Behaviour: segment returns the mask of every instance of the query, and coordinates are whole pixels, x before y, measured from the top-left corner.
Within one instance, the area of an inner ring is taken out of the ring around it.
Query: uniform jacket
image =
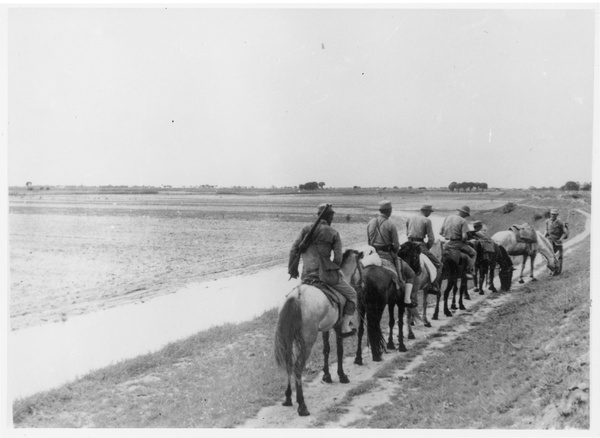
[[[308,248],[302,255],[303,269],[302,267],[301,279],[310,278],[319,279],[320,258],[327,264],[326,268],[339,268],[342,261],[342,243],[338,232],[328,224],[325,220],[321,220],[313,235],[312,241]],[[299,245],[311,229],[312,225],[307,225],[302,230],[294,242],[290,251],[290,261],[294,258],[298,250]],[[331,261],[331,256],[332,250],[334,255],[333,261]]]
[[[423,239],[427,236],[427,245],[429,249],[435,242],[435,238],[432,226],[431,220],[427,217],[421,214],[408,218],[406,225],[407,225],[407,236],[409,239],[412,238]]]
[[[450,216],[446,217],[442,226],[440,233],[443,236],[448,240],[455,241],[459,239],[467,239],[469,230],[467,220],[457,214]]]
[[[381,214],[369,222],[367,226],[367,235],[369,245],[375,247],[380,257],[389,261],[394,262],[388,250],[382,250],[381,247],[387,246],[396,254],[400,247],[397,228],[396,228],[395,224],[390,221],[388,216]]]
[[[547,219],[545,223],[546,227],[546,236],[551,240],[556,243],[561,243],[557,241],[559,241],[564,235],[565,239],[568,235],[568,233],[564,224],[560,219],[556,218],[553,222],[552,219]]]

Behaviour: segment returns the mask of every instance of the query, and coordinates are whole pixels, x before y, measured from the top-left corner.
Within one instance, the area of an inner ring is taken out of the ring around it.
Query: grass
[[[589,319],[590,313],[589,290],[589,246],[587,246],[562,276],[538,283],[516,293],[513,300],[491,313],[484,323],[466,333],[415,372],[415,377],[404,382],[390,403],[377,408],[370,420],[362,422],[355,427],[384,428],[454,429],[539,428],[589,428]]]

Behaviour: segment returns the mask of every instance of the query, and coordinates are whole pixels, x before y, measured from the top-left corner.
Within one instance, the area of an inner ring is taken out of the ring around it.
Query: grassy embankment
[[[487,321],[463,336],[433,361],[419,368],[412,379],[405,382],[394,403],[378,408],[370,422],[359,423],[357,427],[431,428],[522,427],[538,428],[542,413],[547,413],[552,427],[588,427],[590,421],[587,400],[589,380],[589,282],[589,240],[566,260],[564,274],[558,278],[546,278],[515,293],[515,300],[494,312]],[[255,415],[262,406],[280,403],[285,387],[285,378],[275,367],[272,353],[276,311],[271,310],[258,319],[243,324],[218,327],[172,344],[158,352],[133,359],[91,373],[67,385],[17,401],[13,406],[15,427],[232,427]],[[485,221],[492,232],[531,219],[536,209],[518,207],[507,215],[499,211],[473,216]],[[305,375],[307,380],[319,377],[322,364],[320,341],[314,348]],[[398,355],[388,366],[401,367],[425,345],[417,342],[407,355]],[[583,230],[584,219],[571,219],[572,236]],[[356,340],[345,341],[346,356],[354,356]],[[411,393],[409,407],[403,401],[406,393]]]

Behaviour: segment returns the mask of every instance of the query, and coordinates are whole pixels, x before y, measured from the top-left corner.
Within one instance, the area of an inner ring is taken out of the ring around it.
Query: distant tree
[[[585,183],[581,186],[581,190],[586,191],[591,191],[592,187],[592,183],[590,181],[589,183]]]
[[[568,181],[562,188],[563,190],[572,191],[577,191],[581,188],[580,187],[579,183],[572,181]]]
[[[26,182],[27,191],[28,190],[33,190],[32,182]]]
[[[486,191],[484,190],[488,189],[488,184],[484,182],[485,183],[479,183],[479,187],[482,191]]]
[[[326,182],[319,182],[318,185],[321,189],[324,189],[325,183]]]
[[[319,188],[319,184],[318,183],[313,181],[314,182],[309,182],[299,186],[301,190],[316,190]]]
[[[449,190],[453,192],[456,188],[457,189],[458,184],[457,183],[453,181],[453,183],[452,181],[448,187]]]

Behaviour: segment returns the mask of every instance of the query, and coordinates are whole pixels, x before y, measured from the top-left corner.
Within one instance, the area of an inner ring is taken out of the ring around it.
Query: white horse
[[[557,261],[550,241],[546,238],[538,231],[536,231],[537,237],[537,242],[533,243],[517,242],[514,231],[509,230],[496,232],[492,237],[493,241],[504,247],[510,256],[523,256],[523,259],[519,279],[519,283],[524,283],[523,278],[523,273],[528,257],[531,262],[531,271],[530,275],[531,281],[536,281],[534,274],[534,264],[535,258],[538,252],[546,259],[548,268],[555,274],[557,266]]]

